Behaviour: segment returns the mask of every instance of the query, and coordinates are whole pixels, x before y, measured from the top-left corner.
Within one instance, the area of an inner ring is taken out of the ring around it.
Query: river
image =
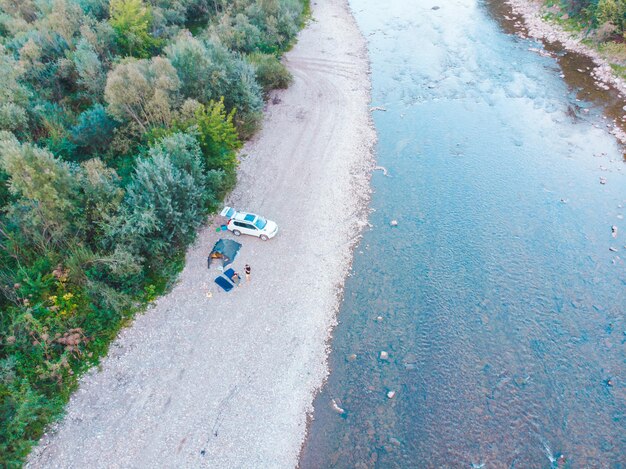
[[[301,458],[301,468],[480,468],[626,468],[626,165],[622,149],[606,126],[624,104],[615,91],[598,90],[588,76],[586,59],[514,34],[512,14],[498,1],[456,0],[350,0],[358,23],[368,40],[372,71],[372,103],[378,136],[377,160],[389,173],[374,172],[370,224],[357,248],[331,344],[330,377],[315,401],[315,410]],[[333,401],[346,412],[342,416],[330,405]]]

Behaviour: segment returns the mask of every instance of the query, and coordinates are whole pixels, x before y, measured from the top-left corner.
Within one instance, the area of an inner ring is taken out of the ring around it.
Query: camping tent
[[[241,244],[233,240],[227,239],[219,239],[214,246],[211,252],[208,257],[208,267],[210,268],[212,259],[222,259],[222,266],[224,267],[233,262],[238,252],[241,247]]]

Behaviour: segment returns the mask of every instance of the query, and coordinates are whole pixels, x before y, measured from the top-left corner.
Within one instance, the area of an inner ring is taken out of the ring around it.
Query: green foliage
[[[178,133],[163,139],[150,149],[149,157],[139,159],[132,180],[128,186],[124,210],[128,217],[119,228],[119,234],[135,249],[137,254],[147,258],[158,257],[174,247],[179,247],[188,243],[194,238],[196,229],[205,221],[207,198],[206,183],[200,148],[194,136]]]
[[[255,53],[248,56],[248,60],[252,63],[255,69],[257,81],[262,87],[265,94],[274,89],[286,89],[292,81],[293,77],[287,69],[274,54]]]
[[[141,0],[110,0],[110,23],[116,33],[118,45],[124,55],[142,58],[149,58],[157,48],[159,42],[150,35],[150,29],[153,19],[151,7],[147,5]]]
[[[180,82],[175,69],[167,58],[154,57],[151,59],[127,60],[117,65],[109,74],[105,90],[105,97],[108,104],[108,112],[121,122],[131,122],[137,125],[143,134],[151,128],[159,126],[168,126],[171,122]]]
[[[30,93],[24,85],[20,83],[20,79],[23,74],[23,70],[19,63],[14,59],[4,46],[0,45],[0,130],[9,130],[15,132],[22,132],[26,131],[28,123],[26,108]]]
[[[41,247],[53,243],[60,243],[67,239],[72,227],[72,220],[78,209],[76,197],[77,189],[70,165],[57,159],[49,151],[26,144],[20,144],[16,139],[7,137],[0,142],[0,165],[9,177],[8,186],[11,193],[16,197],[16,201],[8,207],[8,218],[21,229],[22,234]]]
[[[211,101],[205,106],[200,106],[195,110],[194,122],[198,132],[198,137],[206,163],[207,168],[212,171],[223,171],[224,177],[220,184],[212,188],[220,198],[233,188],[236,181],[236,172],[237,162],[236,153],[241,147],[241,142],[238,137],[238,133],[233,122],[234,110],[227,114],[222,98],[220,101]]]
[[[78,121],[70,130],[71,139],[76,145],[81,153],[86,155],[101,154],[106,151],[111,142],[116,125],[114,121],[108,116],[104,107],[99,104],[98,104],[78,115]]]
[[[615,26],[618,33],[624,35],[626,23],[626,0],[599,0],[597,5],[596,16],[599,23],[609,23]]]
[[[235,51],[247,53],[259,52],[276,54],[287,49],[301,25],[303,16],[307,12],[306,3],[299,0],[265,0],[257,2],[241,1],[234,1],[229,11],[210,27],[210,34],[220,38],[223,44]]]
[[[75,51],[71,55],[78,77],[76,84],[83,88],[85,96],[89,99],[102,96],[106,82],[106,72],[95,48],[91,43],[84,39],[80,39]]]
[[[216,43],[201,40],[191,37],[187,34],[183,34],[173,43],[165,49],[166,54],[175,68],[182,85],[180,91],[184,98],[190,98],[205,103],[211,100],[218,100],[223,97],[227,109],[237,109],[237,124],[251,123],[254,128],[258,122],[262,104],[261,89],[255,78],[254,69],[242,58]]]

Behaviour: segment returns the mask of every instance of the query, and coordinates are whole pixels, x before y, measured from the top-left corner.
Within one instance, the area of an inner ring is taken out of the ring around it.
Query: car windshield
[[[258,229],[264,229],[268,221],[261,217],[258,217],[254,224]]]

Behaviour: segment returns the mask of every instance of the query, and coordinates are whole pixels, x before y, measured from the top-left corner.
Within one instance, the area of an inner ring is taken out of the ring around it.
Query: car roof
[[[233,218],[238,221],[243,221],[251,223],[253,223],[258,217],[256,214],[244,212],[237,212],[234,216]]]

